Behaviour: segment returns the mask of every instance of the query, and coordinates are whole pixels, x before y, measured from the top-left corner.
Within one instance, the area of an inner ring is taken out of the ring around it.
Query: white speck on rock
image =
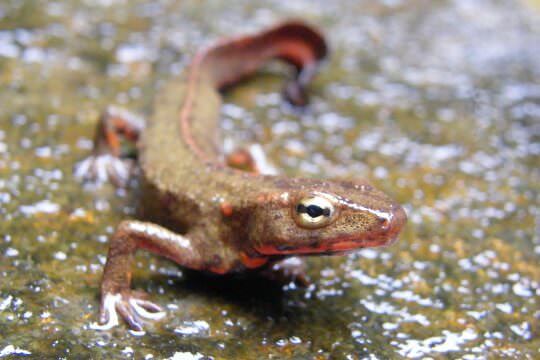
[[[509,303],[503,303],[501,304],[497,304],[496,307],[498,310],[504,313],[509,314],[513,311],[513,306]]]
[[[16,249],[11,247],[6,249],[5,254],[6,257],[15,257],[19,255],[19,251]]]
[[[48,200],[43,200],[31,205],[24,205],[20,206],[20,210],[23,214],[28,215],[34,215],[38,213],[46,213],[51,214],[59,212],[61,206]]]
[[[200,353],[182,352],[176,352],[173,356],[167,359],[168,360],[199,360],[205,357],[204,356],[204,355]]]
[[[150,61],[155,58],[155,52],[151,49],[144,45],[140,44],[123,44],[118,47],[116,54],[116,58],[118,62],[123,63],[130,63],[135,62]]]
[[[35,149],[35,153],[37,157],[45,158],[49,158],[52,156],[53,152],[51,147],[47,146],[42,146],[44,147],[39,147]]]
[[[185,336],[203,336],[208,335],[210,328],[209,324],[205,321],[201,320],[195,321],[187,321],[182,325],[178,327],[173,331],[176,333]]]
[[[8,308],[10,305],[13,299],[13,298],[10,294],[9,296],[1,301],[0,302],[0,312],[1,312]]]
[[[5,357],[11,355],[31,355],[31,352],[17,347],[17,348],[10,344],[5,347],[1,350],[0,351],[0,357]]]
[[[59,251],[55,253],[53,254],[55,255],[53,255],[56,260],[62,261],[66,259],[67,259],[67,255],[63,252]]]
[[[127,354],[129,355],[134,353],[132,352],[134,352],[132,348],[128,346],[129,347],[125,347],[122,351],[123,354]]]
[[[533,294],[532,290],[525,284],[521,282],[518,282],[513,285],[512,289],[515,295],[523,297],[531,297]]]
[[[443,331],[441,336],[430,337],[423,340],[409,339],[403,344],[398,345],[399,348],[398,353],[402,356],[409,358],[419,358],[431,353],[445,353],[459,351],[464,347],[462,345],[469,341],[473,340],[477,338],[477,333],[472,329],[467,328],[460,333],[456,333],[448,331]]]
[[[510,328],[515,334],[521,337],[526,340],[530,340],[532,338],[531,327],[529,323],[527,322],[522,322],[524,323],[513,325],[511,325]]]

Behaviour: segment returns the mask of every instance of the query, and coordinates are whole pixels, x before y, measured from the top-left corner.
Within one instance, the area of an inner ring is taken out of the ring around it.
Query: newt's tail
[[[289,101],[296,105],[303,105],[307,102],[306,87],[314,75],[318,64],[327,55],[327,45],[321,34],[314,28],[299,21],[289,21],[256,34],[222,41],[210,48],[199,53],[194,61],[193,65],[199,67],[199,74],[209,75],[214,83],[217,89],[222,89],[235,84],[246,77],[252,74],[271,59],[279,59],[294,66],[296,73],[294,80],[288,83],[285,89],[285,94]]]

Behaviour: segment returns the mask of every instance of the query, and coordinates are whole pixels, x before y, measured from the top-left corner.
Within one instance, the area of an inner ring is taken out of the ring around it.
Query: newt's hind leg
[[[131,290],[132,266],[135,253],[139,249],[144,249],[165,257],[183,266],[194,269],[200,269],[206,266],[204,252],[197,248],[199,244],[198,239],[194,234],[189,237],[175,233],[153,223],[136,221],[123,221],[118,227],[111,239],[105,267],[101,284],[101,301],[99,325],[93,325],[94,329],[107,330],[119,324],[118,314],[127,322],[132,329],[142,331],[143,320],[159,320],[165,316],[165,312],[157,305],[147,300],[145,293]]]
[[[257,144],[253,144],[247,148],[239,148],[228,154],[226,158],[226,162],[228,166],[241,170],[258,174],[273,175],[277,174],[276,168],[270,164],[261,146]]]
[[[100,117],[95,136],[93,152],[89,157],[76,164],[74,171],[75,177],[85,181],[101,183],[108,181],[112,182],[118,186],[125,186],[128,180],[134,166],[134,160],[121,157],[121,137],[132,143],[136,143],[142,130],[144,129],[144,121],[137,116],[125,110],[113,106],[109,106]]]

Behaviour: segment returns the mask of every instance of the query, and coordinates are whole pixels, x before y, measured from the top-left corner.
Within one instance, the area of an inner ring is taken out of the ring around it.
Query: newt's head
[[[255,208],[250,217],[249,237],[254,250],[263,255],[335,253],[345,252],[360,248],[381,246],[393,243],[406,222],[407,218],[404,209],[383,193],[365,182],[324,182],[306,179],[294,179],[287,181],[287,186],[281,186],[277,192],[259,196]]]

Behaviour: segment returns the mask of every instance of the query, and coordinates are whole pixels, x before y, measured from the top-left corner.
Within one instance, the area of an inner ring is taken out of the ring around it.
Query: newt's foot
[[[99,324],[92,324],[92,328],[98,330],[108,330],[119,324],[119,320],[118,313],[127,322],[130,328],[136,331],[143,331],[142,325],[145,320],[149,320],[154,321],[162,319],[166,314],[161,307],[145,299],[147,294],[135,291],[125,291],[120,293],[108,293],[103,296],[100,311],[100,315]]]
[[[285,99],[291,104],[298,107],[303,107],[307,105],[309,101],[308,96],[304,87],[299,84],[299,83],[295,81],[287,84],[283,91]]]
[[[121,187],[125,187],[133,171],[135,164],[133,160],[116,157],[110,154],[103,154],[99,155],[92,155],[76,164],[74,170],[74,176],[82,181],[101,184],[110,181],[115,185]]]
[[[308,287],[311,283],[305,272],[305,264],[303,260],[297,257],[292,257],[273,264],[261,272],[262,276],[274,281],[278,282],[284,285],[292,284],[302,287]]]

